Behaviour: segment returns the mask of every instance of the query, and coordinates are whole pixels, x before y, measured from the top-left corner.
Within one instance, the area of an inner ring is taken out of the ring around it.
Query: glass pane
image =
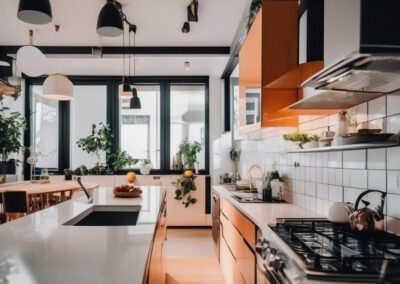
[[[160,85],[135,85],[141,102],[141,109],[129,109],[130,97],[121,97],[120,102],[120,145],[121,149],[127,152],[136,159],[150,159],[154,170],[160,168]],[[141,163],[138,163],[134,168],[139,168]]]
[[[170,161],[171,169],[175,168],[173,164],[175,155],[179,150],[179,146],[181,142],[186,140],[190,142],[196,141],[202,144],[202,151],[197,156],[197,160],[199,163],[199,169],[205,169],[205,86],[202,84],[192,84],[190,85],[171,85],[170,106],[170,154],[171,159]]]
[[[230,91],[231,95],[231,98],[233,98],[233,109],[232,113],[233,121],[233,136],[235,140],[240,139],[240,135],[239,131],[240,127],[239,106],[239,65],[237,65],[233,72],[232,72],[230,80],[231,87]]]
[[[58,169],[59,127],[59,114],[58,101],[49,100],[42,97],[42,86],[34,85],[31,86],[32,102],[32,146],[35,150],[35,151],[40,153],[36,167],[41,168]]]
[[[92,124],[107,123],[107,111],[106,107],[107,103],[107,86],[84,86],[74,86],[74,98],[71,102],[71,114],[70,118],[71,126],[71,166],[73,170],[84,164],[88,168],[92,168],[98,163],[105,163],[106,161],[105,153],[100,153],[100,159],[94,155],[91,155],[79,148],[76,143],[78,140],[91,134]]]

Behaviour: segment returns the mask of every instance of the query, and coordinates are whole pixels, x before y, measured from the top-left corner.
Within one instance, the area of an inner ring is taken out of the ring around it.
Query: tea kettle
[[[354,212],[351,213],[349,217],[350,219],[350,224],[352,229],[360,231],[380,231],[384,230],[384,215],[383,211],[385,200],[387,193],[377,190],[367,190],[359,195],[355,203]],[[361,199],[364,197],[364,196],[372,192],[376,192],[381,194],[381,203],[375,209],[375,210],[368,208],[370,202]],[[363,208],[359,209],[359,205],[360,201],[366,206]]]

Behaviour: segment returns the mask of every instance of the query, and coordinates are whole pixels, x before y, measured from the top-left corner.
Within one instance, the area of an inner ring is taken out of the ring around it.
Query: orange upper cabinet
[[[248,34],[241,48],[239,56],[239,110],[240,134],[245,134],[253,131],[261,127],[261,101],[262,79],[262,11],[260,11],[256,17]]]
[[[298,123],[298,117],[301,113],[305,115],[314,114],[326,114],[327,110],[296,111],[287,109],[290,105],[303,98],[303,94],[300,84],[323,68],[323,61],[314,61],[298,64],[299,37],[298,0],[292,0],[278,1],[274,0],[262,0],[262,7],[255,20],[242,46],[239,57],[239,85],[240,101],[239,105],[241,134],[262,127],[296,127]],[[257,121],[257,105],[253,102],[257,101],[257,90],[261,87],[261,118]],[[253,124],[254,120],[259,123]]]

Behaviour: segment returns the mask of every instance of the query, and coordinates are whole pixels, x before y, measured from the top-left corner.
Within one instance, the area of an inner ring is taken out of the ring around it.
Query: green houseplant
[[[185,207],[186,208],[190,206],[192,203],[192,205],[196,204],[197,200],[198,199],[191,197],[191,192],[196,191],[196,187],[195,182],[196,176],[192,175],[188,176],[187,175],[183,175],[183,176],[179,178],[174,182],[171,184],[176,188],[175,192],[175,196],[174,198],[179,201],[182,201],[182,203]]]
[[[76,142],[78,147],[84,151],[96,157],[98,161],[94,167],[90,169],[86,170],[86,167],[80,166],[75,172],[78,174],[88,174],[101,175],[112,174],[122,169],[127,166],[136,164],[138,160],[133,158],[125,151],[119,149],[115,152],[112,151],[113,139],[113,135],[110,126],[107,124],[100,123],[97,127],[94,123],[92,126],[92,130],[90,135],[86,137],[80,139]],[[100,160],[100,153],[105,151],[106,157],[106,163],[101,165]]]
[[[318,142],[320,138],[318,135],[312,135],[305,133],[297,132],[299,133],[287,134],[283,135],[283,139],[286,141],[290,141],[296,143],[302,150],[304,147],[304,145],[310,142],[313,142],[312,144],[307,147],[307,148],[311,148],[318,147],[318,143],[313,143],[315,142]]]
[[[2,102],[0,105],[0,149],[1,153],[0,168],[0,174],[15,174],[16,170],[16,162],[13,158],[9,160],[9,155],[13,153],[18,153],[23,147],[21,143],[22,132],[26,127],[26,122],[19,112],[9,112],[8,114],[9,108],[4,106]]]
[[[195,168],[195,164],[197,161],[197,154],[201,152],[202,148],[202,146],[199,142],[195,141],[191,143],[186,140],[179,145],[179,153],[183,156],[184,166],[185,164],[185,169],[193,169]]]

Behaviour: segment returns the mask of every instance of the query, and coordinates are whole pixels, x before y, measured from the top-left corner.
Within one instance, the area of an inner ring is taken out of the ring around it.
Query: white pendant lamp
[[[43,97],[48,99],[55,100],[64,101],[68,101],[73,99],[73,83],[65,75],[59,74],[52,74],[47,77],[43,84]]]
[[[17,62],[18,69],[27,75],[33,77],[41,76],[47,73],[47,58],[37,47],[30,45],[24,46],[18,49],[16,58]]]

